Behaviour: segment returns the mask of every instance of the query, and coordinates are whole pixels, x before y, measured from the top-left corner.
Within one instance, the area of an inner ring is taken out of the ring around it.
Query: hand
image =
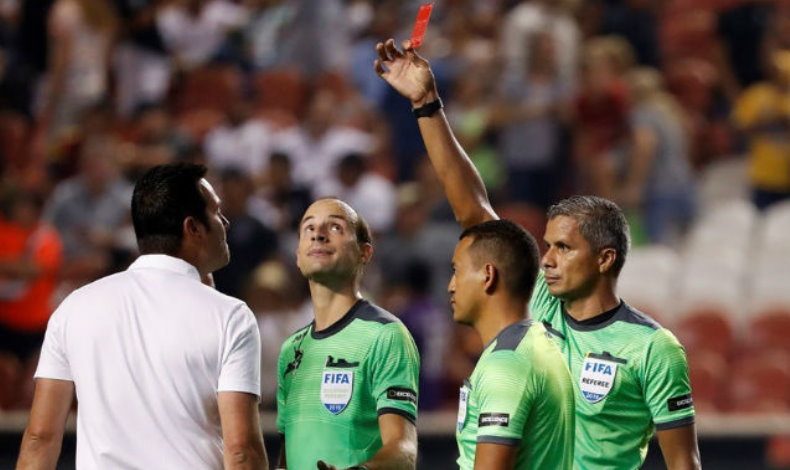
[[[438,98],[435,80],[428,61],[418,55],[411,45],[409,39],[402,42],[403,51],[399,51],[395,46],[393,39],[389,39],[384,43],[377,43],[376,50],[379,58],[374,61],[374,67],[377,73],[381,77],[396,90],[412,102],[413,107],[419,107]]]

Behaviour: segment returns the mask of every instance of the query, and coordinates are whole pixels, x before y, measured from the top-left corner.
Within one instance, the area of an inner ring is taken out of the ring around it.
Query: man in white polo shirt
[[[242,301],[223,295],[200,281],[230,261],[226,237],[227,221],[221,212],[219,198],[204,177],[207,168],[189,163],[154,167],[137,182],[132,201],[132,216],[141,256],[126,271],[103,278],[74,292],[66,298],[50,319],[36,375],[36,388],[30,421],[23,438],[17,469],[55,469],[65,424],[75,393],[78,401],[76,465],[78,470],[147,469],[268,469],[257,408],[260,385],[260,339],[254,315]]]

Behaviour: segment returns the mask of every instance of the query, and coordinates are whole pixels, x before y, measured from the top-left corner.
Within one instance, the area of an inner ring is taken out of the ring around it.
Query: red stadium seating
[[[259,107],[265,111],[275,110],[284,111],[300,118],[305,110],[309,96],[309,86],[305,79],[299,72],[292,70],[274,70],[260,73],[254,78],[254,86],[257,96]]]
[[[721,410],[723,399],[726,395],[726,390],[723,388],[727,371],[726,363],[722,357],[713,353],[700,351],[688,356],[690,378],[695,409],[699,412],[716,412]]]
[[[727,311],[711,308],[693,310],[683,315],[678,321],[674,329],[675,333],[690,355],[702,352],[712,353],[727,358],[733,348],[734,340],[731,316]]]
[[[765,311],[752,317],[749,322],[748,339],[748,346],[750,350],[763,351],[778,351],[790,354],[790,310],[786,309],[774,309]]]
[[[735,412],[757,413],[790,412],[790,355],[783,353],[774,353],[752,354],[741,357],[735,364],[728,368],[725,380],[729,384],[728,409]]]
[[[185,113],[196,110],[208,109],[221,112],[235,99],[240,96],[242,79],[240,72],[236,68],[225,66],[208,66],[187,73],[183,78],[176,99],[176,107],[179,115]]]

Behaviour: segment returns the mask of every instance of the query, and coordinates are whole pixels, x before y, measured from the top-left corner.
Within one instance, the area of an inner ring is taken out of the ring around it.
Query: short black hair
[[[625,262],[631,243],[630,229],[626,217],[618,205],[607,199],[595,196],[585,195],[578,195],[563,200],[549,208],[547,216],[549,221],[559,216],[573,217],[578,223],[580,233],[589,244],[595,253],[605,248],[613,248],[617,254],[612,267],[612,274],[618,276]]]
[[[141,253],[160,253],[174,255],[179,251],[183,237],[183,221],[188,217],[193,217],[208,227],[207,208],[206,202],[199,188],[199,182],[205,175],[208,169],[204,166],[190,163],[176,163],[156,166],[147,171],[137,182],[134,189],[131,206],[132,218],[139,249]]]
[[[486,260],[490,260],[497,268],[508,292],[519,299],[528,300],[532,293],[538,274],[540,256],[537,243],[534,237],[520,225],[508,220],[492,220],[475,225],[464,230],[458,240],[468,237],[474,238],[470,248],[484,255]]]

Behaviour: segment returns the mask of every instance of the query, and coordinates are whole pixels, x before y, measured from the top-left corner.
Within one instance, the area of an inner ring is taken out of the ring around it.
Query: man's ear
[[[183,233],[185,238],[191,238],[196,237],[200,235],[204,229],[203,223],[201,223],[192,216],[189,216],[184,219],[183,226]]]
[[[612,268],[614,264],[617,259],[617,251],[613,248],[609,247],[601,250],[598,257],[599,271],[602,274],[607,272]]]
[[[360,249],[361,259],[363,264],[368,264],[372,258],[374,251],[373,245],[370,243],[364,243],[360,245]]]
[[[496,287],[499,281],[499,274],[498,269],[494,265],[490,263],[486,263],[483,268],[484,272],[484,286],[486,293],[491,294]]]

